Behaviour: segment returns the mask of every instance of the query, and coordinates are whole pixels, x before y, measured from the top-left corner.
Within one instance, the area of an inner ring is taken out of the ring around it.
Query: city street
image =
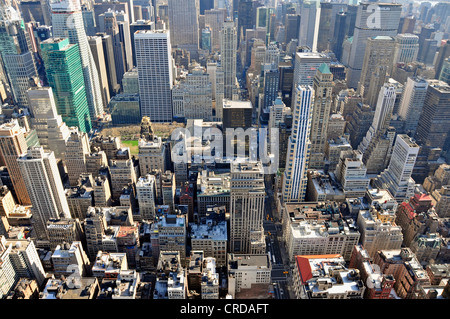
[[[282,245],[279,241],[279,237],[281,236],[280,227],[274,220],[273,213],[275,209],[274,197],[271,185],[271,183],[266,183],[266,193],[267,195],[265,201],[265,218],[263,224],[266,236],[266,245],[267,251],[271,260],[272,268],[272,282],[274,285],[274,294],[276,299],[290,299],[288,288],[289,274],[289,267],[287,263],[287,256],[283,255]]]

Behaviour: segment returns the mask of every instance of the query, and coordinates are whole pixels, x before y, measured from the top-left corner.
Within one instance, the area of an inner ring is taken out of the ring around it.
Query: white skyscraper
[[[378,179],[378,183],[384,188],[389,190],[393,197],[400,203],[409,199],[414,195],[414,190],[415,182],[411,177],[412,173],[420,147],[412,138],[404,134],[398,134],[396,139],[391,159],[388,168],[381,173]]]
[[[51,4],[52,15],[53,37],[68,38],[71,44],[77,44],[80,52],[86,93],[91,120],[95,120],[98,116],[102,116],[104,111],[103,107],[102,90],[96,65],[89,45],[88,40],[84,26],[81,8],[80,0],[54,0]]]
[[[152,122],[172,122],[172,103],[171,92],[173,85],[173,80],[172,67],[173,59],[171,53],[170,33],[166,30],[148,31],[150,30],[141,30],[136,32],[134,36],[138,74],[139,91],[140,99],[140,110],[141,116],[149,116]]]
[[[412,62],[417,60],[418,53],[419,49],[419,37],[414,34],[398,34],[395,38],[396,40],[394,58],[394,63],[398,63],[400,62],[407,63]]]
[[[265,192],[264,181],[264,174],[261,162],[237,162],[231,163],[231,179],[230,202],[230,250],[236,253],[259,254],[265,254],[264,228],[263,230]]]
[[[33,214],[33,219],[35,218],[36,231],[38,238],[47,239],[47,235],[46,224],[49,219],[63,217],[67,218],[71,217],[69,208],[54,154],[53,152],[44,152],[43,147],[29,148],[27,155],[18,158],[19,167],[21,172],[31,201]]]
[[[384,134],[389,125],[393,110],[396,97],[396,87],[394,84],[386,83],[381,89],[378,98],[374,118],[372,124],[363,140],[358,147],[358,148],[363,154],[367,148],[369,144],[375,136],[380,134]]]
[[[142,176],[137,180],[136,187],[137,198],[139,205],[139,214],[143,220],[153,220],[155,217],[155,211],[156,189],[156,179],[154,175],[147,174],[149,175]]]
[[[222,69],[224,74],[224,98],[231,100],[233,99],[233,95],[236,91],[236,67],[237,59],[236,61],[237,43],[237,29],[233,21],[227,21],[223,23],[223,28],[221,32],[221,56],[220,60]]]
[[[64,160],[66,146],[66,142],[70,134],[69,129],[66,124],[62,119],[61,115],[58,115],[52,89],[51,87],[38,87],[28,90],[29,109],[31,114],[31,124],[36,131],[39,139],[40,144],[43,148],[54,152],[56,158],[60,158]]]
[[[291,136],[289,138],[289,144],[286,159],[286,165],[284,175],[282,190],[283,202],[299,201],[303,201],[306,193],[307,181],[307,171],[309,159],[309,152],[311,147],[310,138],[310,132],[312,109],[314,94],[314,89],[310,86],[298,86],[294,95],[294,106],[292,114],[293,118],[292,123],[293,123]]]
[[[404,92],[402,96],[398,113],[401,118],[404,122],[404,132],[406,133],[411,132],[411,136],[414,136],[417,127],[424,103],[427,91],[428,86],[428,82],[424,79],[420,78],[414,78],[408,77],[405,87]]]
[[[319,28],[320,14],[320,0],[307,0],[302,3],[300,8],[301,20],[300,18],[299,39],[299,45],[304,46],[308,46],[313,52],[317,52],[317,44]]]

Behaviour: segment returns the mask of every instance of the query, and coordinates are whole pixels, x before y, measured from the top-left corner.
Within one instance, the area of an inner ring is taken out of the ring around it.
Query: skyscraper
[[[55,157],[53,152],[45,152],[42,147],[37,147],[28,149],[28,153],[18,159],[18,165],[31,200],[34,223],[37,237],[46,240],[48,236],[46,224],[49,219],[58,219],[61,217],[70,218],[70,212]]]
[[[104,108],[106,108],[111,98],[109,87],[109,79],[107,75],[106,60],[106,56],[104,52],[103,45],[102,36],[88,36],[88,42],[95,62],[99,76],[99,79],[102,91],[102,96],[103,104]]]
[[[359,90],[363,96],[367,96],[367,91],[372,78],[372,76],[378,66],[387,66],[386,70],[386,74],[390,74],[392,69],[395,44],[395,38],[388,36],[378,36],[371,38],[367,39],[367,41],[364,58],[362,66],[361,75],[359,83]]]
[[[70,44],[77,44],[79,52],[83,74],[88,107],[91,120],[103,115],[103,108],[102,93],[97,69],[89,46],[87,36],[84,27],[81,9],[80,0],[56,0],[51,3],[53,34],[54,37],[68,37]]]
[[[417,128],[415,138],[418,144],[422,147],[426,155],[431,148],[438,148],[445,149],[450,135],[449,133],[450,121],[450,87],[447,83],[437,80],[428,80],[428,87],[422,111]]]
[[[411,177],[420,146],[410,137],[403,134],[397,135],[390,162],[388,168],[379,175],[378,182],[383,188],[388,189],[397,202],[401,203],[411,198],[414,194],[414,190],[415,182]]]
[[[220,32],[222,29],[226,16],[226,9],[211,9],[209,10],[205,10],[204,14],[205,16],[205,26],[209,26],[211,33],[211,51],[214,52],[219,51],[221,42],[220,39]]]
[[[41,43],[42,56],[46,66],[46,72],[49,85],[53,90],[58,111],[68,126],[75,126],[85,133],[91,131],[91,120],[87,98],[88,92],[85,91],[85,85],[81,61],[77,44],[70,44],[68,38],[50,38]]]
[[[410,133],[411,136],[414,136],[418,125],[420,116],[423,108],[428,86],[428,82],[422,78],[414,77],[415,78],[408,77],[407,81],[405,85],[404,93],[402,95],[399,109],[398,114],[400,116],[401,120],[405,122],[403,130],[406,133]]]
[[[314,95],[312,110],[312,117],[310,131],[311,152],[309,162],[309,168],[316,169],[322,169],[325,163],[324,160],[325,146],[327,139],[328,122],[330,117],[332,101],[333,76],[327,64],[323,63],[318,69],[314,79],[313,85]]]
[[[265,250],[264,229],[263,230],[265,189],[264,186],[264,174],[261,162],[232,162],[231,167],[230,209],[230,251],[251,254],[264,254]]]
[[[38,75],[32,50],[30,36],[26,29],[23,21],[20,16],[20,13],[16,11],[13,7],[9,6],[2,2],[0,5],[0,52],[6,74],[12,94],[14,102],[19,106],[26,107],[28,102],[26,91],[32,86],[36,85],[38,81]]]
[[[320,0],[304,0],[301,5],[300,12],[301,16],[299,34],[299,46],[308,46],[313,52],[317,52],[317,45],[319,29],[320,15],[321,8],[320,7]]]
[[[15,194],[19,204],[24,205],[31,205],[30,197],[29,197],[17,160],[27,152],[27,146],[25,138],[25,129],[19,126],[17,120],[12,120],[11,122],[0,125],[0,149],[4,161],[8,170],[9,175],[11,179]]]
[[[76,128],[71,128],[70,133],[66,145],[65,163],[67,168],[67,172],[69,180],[70,186],[77,186],[80,175],[87,172],[86,165],[86,156],[88,156],[90,152],[89,142],[87,134],[83,132],[81,132]]]
[[[370,2],[363,2],[359,4],[356,18],[355,29],[351,43],[351,46],[349,54],[347,81],[349,87],[356,88],[361,75],[367,41],[367,39],[377,36],[396,36],[399,24],[400,16],[402,8],[402,4],[388,3],[378,3],[374,4]]]
[[[191,54],[191,57],[195,57],[198,55],[199,43],[199,24],[198,20],[199,14],[199,0],[168,0],[168,13],[169,19],[170,39],[172,47],[176,47],[188,50]]]
[[[140,101],[140,108],[141,116],[149,116],[153,122],[172,122],[172,106],[171,91],[173,86],[172,69],[172,59],[171,52],[170,35],[167,30],[149,31],[145,30],[141,30],[136,32],[134,37],[135,41],[136,55],[138,74]]]
[[[414,34],[398,34],[395,38],[396,41],[394,58],[393,60],[394,64],[400,62],[407,63],[412,62],[417,60],[419,47],[419,37]]]
[[[221,33],[221,58],[220,58],[222,69],[224,73],[224,98],[232,100],[233,98],[233,94],[236,90],[236,66],[237,60],[236,56],[237,46],[237,34],[236,27],[233,21],[225,21]]]
[[[65,144],[69,136],[69,129],[65,122],[63,122],[61,115],[58,115],[52,88],[50,87],[37,87],[28,90],[29,108],[31,115],[31,124],[37,133],[40,145],[46,150],[50,150],[54,152],[56,157],[64,160],[66,148]]]
[[[314,92],[312,86],[300,86],[299,84],[294,93],[294,101],[292,115],[292,132],[289,138],[289,144],[286,159],[286,165],[284,175],[282,190],[282,198],[283,202],[299,201],[303,201],[306,195],[307,179],[307,170],[309,163],[309,156],[311,144],[310,139],[310,133],[312,110],[314,96]]]

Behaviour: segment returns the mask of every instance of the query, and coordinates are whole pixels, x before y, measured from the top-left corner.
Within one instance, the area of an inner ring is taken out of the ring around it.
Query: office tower
[[[386,36],[378,36],[367,39],[364,58],[362,66],[361,74],[359,84],[359,92],[361,92],[361,95],[366,96],[369,85],[372,79],[372,76],[375,71],[376,67],[381,66],[387,66],[386,73],[390,75],[392,71],[395,41],[394,37]]]
[[[141,130],[140,137],[138,142],[139,154],[139,160],[140,174],[144,176],[150,173],[154,170],[161,170],[163,173],[165,170],[165,155],[166,149],[165,145],[162,141],[161,137],[154,135],[149,117],[143,117],[141,121]]]
[[[365,137],[357,149],[364,153],[367,147],[371,142],[373,138],[380,134],[384,134],[389,125],[391,118],[396,96],[395,90],[395,86],[391,84],[387,83],[381,88],[379,95],[377,105],[375,111],[374,118],[372,124],[367,133]]]
[[[414,30],[416,22],[416,18],[413,16],[408,16],[403,18],[403,24],[400,24],[399,27],[398,33],[401,34],[409,33],[412,34]],[[400,28],[401,25],[401,30]]]
[[[199,0],[199,14],[201,15],[205,15],[205,11],[210,10],[215,8],[215,1],[213,0]]]
[[[102,99],[104,108],[106,108],[110,102],[111,96],[109,88],[107,71],[106,62],[106,56],[103,47],[103,42],[101,36],[89,36],[88,39],[89,46],[93,56],[97,69],[100,83],[102,91]]]
[[[157,225],[159,241],[159,251],[175,251],[180,253],[180,261],[184,264],[186,260],[186,234],[187,236],[186,220],[185,216],[181,215],[171,215],[167,214],[160,217]]]
[[[111,206],[112,202],[111,194],[111,190],[109,180],[107,177],[103,176],[97,176],[94,181],[94,183],[92,187],[94,192],[94,198],[96,207],[106,207]]]
[[[85,90],[87,88],[83,76],[83,70],[78,48],[78,44],[70,44],[68,38],[50,38],[41,43],[42,56],[46,66],[46,72],[49,85],[53,90],[58,112],[69,127],[74,126],[78,127],[82,132],[88,132],[92,129],[88,98],[90,92]]]
[[[82,246],[81,241],[74,241],[72,242],[67,242],[56,246],[54,251],[51,257],[52,262],[54,271],[57,276],[63,275],[66,276],[70,276],[74,270],[82,277],[88,277],[91,271],[91,266],[87,256]]]
[[[24,128],[20,127],[17,120],[12,120],[11,122],[0,125],[0,148],[2,156],[7,168],[13,187],[14,194],[19,204],[24,205],[32,205],[28,194],[27,189],[18,164],[17,159],[27,153],[27,146],[25,136],[26,131]]]
[[[363,197],[367,190],[369,186],[370,180],[367,176],[367,170],[362,160],[362,153],[356,150],[348,150],[340,152],[339,162],[336,168],[335,174],[337,179],[341,184],[346,198],[356,198]]]
[[[319,67],[324,63],[330,63],[330,58],[326,55],[321,53],[311,52],[297,52],[295,55],[294,72],[293,85],[292,89],[294,93],[298,86],[312,86],[314,78]],[[292,99],[292,106],[296,103],[295,99]]]
[[[310,136],[311,121],[314,92],[311,86],[306,87],[302,86],[298,86],[295,91],[293,99],[292,122],[292,132],[290,136],[283,182],[282,195],[283,202],[298,201],[303,201],[306,195],[307,179],[307,172],[311,145]]]
[[[350,137],[350,142],[353,148],[356,149],[363,139],[371,125],[374,116],[374,112],[370,106],[366,104],[358,103],[355,109],[349,116],[348,124],[346,126],[346,133],[349,133]]]
[[[320,2],[320,11],[318,14],[320,15],[319,22],[317,40],[317,51],[320,52],[331,49],[331,43],[333,39],[334,32],[334,28],[336,20],[337,14],[347,8],[347,4],[339,3],[324,2]]]
[[[423,63],[423,59],[425,47],[425,42],[427,39],[431,39],[433,32],[435,32],[436,31],[434,25],[425,25],[421,27],[419,37],[419,44],[418,61]]]
[[[199,24],[198,20],[199,14],[199,0],[168,0],[168,5],[169,25],[171,46],[188,50],[193,58],[198,55],[199,43]]]
[[[129,159],[125,160],[112,160],[110,163],[110,167],[111,185],[112,195],[113,199],[118,200],[122,192],[123,188],[127,186],[128,184],[132,184],[136,182],[136,173],[135,168],[133,165],[133,160]]]
[[[201,41],[200,45],[201,49],[207,51],[207,52],[211,52],[211,31],[209,27],[207,27],[201,30]]]
[[[440,148],[445,150],[448,144],[450,120],[450,110],[449,106],[450,100],[450,86],[444,82],[437,80],[428,80],[428,87],[421,115],[418,124],[415,136],[416,141],[422,147],[421,152],[424,151],[426,155],[433,148]]]
[[[300,26],[301,16],[296,14],[287,14],[285,20],[284,24],[285,28],[285,34],[284,43],[287,44],[292,40],[294,39],[298,39],[299,30]]]
[[[220,34],[223,27],[223,24],[226,18],[226,9],[211,9],[209,10],[205,10],[204,14],[205,16],[205,26],[209,27],[211,31],[211,52],[215,52],[220,51],[221,47],[221,41]]]
[[[113,11],[118,12],[122,12],[128,16],[128,21],[131,23],[135,22],[133,4],[134,0],[118,1],[99,1],[95,0],[95,2],[93,5],[95,21],[97,27],[96,32],[99,32],[99,15],[104,13],[111,9]]]
[[[124,27],[127,31],[126,35],[129,37],[129,30],[128,21],[120,21],[119,18],[127,18],[124,14],[117,13],[113,11],[108,11],[99,15],[99,31],[111,36],[113,47],[115,65],[117,82],[121,84],[123,76],[125,72],[132,68],[132,58],[130,49],[131,42],[126,43],[123,31]],[[128,50],[126,49],[128,44]],[[126,40],[130,41],[129,38]]]
[[[405,85],[404,93],[402,95],[399,109],[398,114],[404,123],[403,131],[411,136],[414,136],[418,125],[420,116],[423,108],[428,86],[428,82],[420,77],[408,77],[407,81]]]
[[[35,86],[38,82],[38,73],[34,56],[32,52],[32,45],[30,36],[26,29],[20,14],[11,6],[8,7],[5,2],[0,5],[1,16],[0,21],[0,53],[3,65],[14,102],[21,107],[26,107],[28,102],[26,92],[31,86]]]
[[[450,57],[444,60],[441,70],[441,72],[438,79],[450,85]]]
[[[300,23],[299,38],[299,46],[308,46],[313,52],[317,52],[317,44],[319,28],[320,16],[321,9],[320,6],[320,1],[316,0],[305,0],[301,5],[300,10],[301,18]]]
[[[49,150],[54,152],[56,158],[64,159],[66,150],[66,142],[69,136],[69,129],[65,122],[63,122],[61,115],[58,115],[52,88],[50,87],[38,87],[28,90],[29,107],[31,118],[31,125],[36,130],[40,145],[46,150]]]
[[[68,37],[70,44],[76,44],[79,52],[83,74],[88,107],[91,121],[103,115],[103,108],[102,93],[98,73],[88,42],[82,18],[81,6],[79,0],[58,0],[51,3],[52,17],[53,35],[55,38],[62,37]]]
[[[322,169],[324,166],[324,158],[325,146],[327,139],[328,124],[331,112],[332,98],[333,76],[331,73],[327,64],[323,63],[318,69],[314,79],[313,88],[314,96],[312,106],[310,133],[309,139],[311,144],[310,152],[309,165],[308,167],[312,169]]]
[[[347,12],[340,11],[340,12],[336,14],[334,27],[332,32],[333,36],[331,40],[331,44],[330,48],[334,53],[338,61],[341,61],[343,48],[342,48],[345,38],[348,33],[347,24],[347,20],[350,19]]]
[[[255,0],[239,0],[238,6],[233,8],[237,13],[237,44],[239,48],[240,42],[244,40],[244,38],[247,29],[252,29],[256,23]],[[234,15],[230,17],[234,20]]]
[[[40,259],[33,241],[24,239],[7,240],[4,236],[0,236],[0,257],[2,261],[2,266],[0,270],[0,278],[2,278],[2,284],[0,287],[0,297],[4,299],[19,281],[19,279],[24,277],[36,280],[39,286],[43,284],[45,280],[46,274],[44,270]]]
[[[155,210],[156,194],[156,179],[154,175],[147,174],[140,177],[137,182],[136,187],[137,198],[139,205],[139,214],[142,220],[151,220],[155,219],[156,213],[155,215],[156,208]]]
[[[269,109],[273,104],[275,100],[278,96],[279,90],[279,84],[280,74],[277,69],[273,70],[269,69],[264,71],[263,100],[261,107],[261,109],[266,116],[265,120],[267,121],[270,111]]]
[[[265,247],[263,223],[265,211],[264,206],[265,191],[264,184],[264,174],[261,162],[237,162],[231,162],[230,212],[230,251],[238,253],[259,254],[265,254]]]
[[[19,167],[31,201],[33,214],[33,219],[35,223],[37,237],[41,239],[48,239],[47,226],[48,219],[57,219],[61,217],[70,218],[70,212],[56,161],[53,152],[44,152],[43,147],[40,148],[30,148],[26,154],[18,159]]]
[[[427,66],[433,67],[434,62],[438,45],[438,41],[434,39],[425,39],[422,50],[422,54],[418,56],[418,61],[423,63]]]
[[[438,55],[436,58],[436,62],[434,67],[435,71],[435,79],[439,79],[441,73],[446,59],[450,56],[450,40],[446,40],[445,44],[441,44],[440,49],[439,47]]]
[[[172,62],[170,38],[169,32],[165,30],[159,30],[157,31],[137,31],[135,34],[135,41],[137,65],[139,80],[140,110],[142,116],[149,116],[153,122],[172,122],[172,109],[171,92],[173,84],[172,73]]]
[[[231,100],[233,99],[233,95],[236,91],[236,69],[237,59],[236,55],[237,51],[237,33],[235,25],[233,21],[225,21],[221,33],[221,53],[220,62],[224,75],[224,98]]]
[[[119,93],[120,89],[120,83],[117,82],[117,77],[116,75],[115,62],[113,44],[112,37],[104,33],[96,33],[96,36],[100,37],[102,41],[104,57],[103,59],[106,67],[107,80],[109,91],[111,97]]]
[[[181,115],[186,119],[203,119],[206,121],[213,121],[212,92],[212,86],[209,75],[200,65],[194,67],[190,73],[172,89],[174,94],[180,94],[182,97],[182,105],[180,105],[182,111],[177,113]]]
[[[130,37],[131,47],[132,57],[132,61],[134,68],[137,64],[136,63],[136,57],[135,46],[134,35],[136,31],[141,30],[154,30],[155,28],[155,23],[149,20],[136,20],[136,21],[130,24]]]
[[[378,178],[378,183],[384,188],[388,190],[399,203],[406,201],[414,195],[415,182],[411,177],[412,173],[420,147],[412,138],[404,134],[399,134],[396,138],[390,162],[388,168],[381,173]]]
[[[376,6],[377,19],[373,17],[373,10],[371,10],[369,6],[374,5],[369,2],[359,3],[356,20],[355,29],[352,40],[349,54],[348,69],[349,67],[347,81],[349,87],[356,88],[357,84],[360,79],[365,54],[367,39],[378,36],[396,36],[402,7],[401,4],[387,3],[377,3]]]
[[[69,137],[67,141],[66,148],[65,164],[66,164],[69,181],[71,186],[76,186],[81,174],[86,173],[86,157],[90,152],[89,141],[87,133],[82,132],[75,128],[71,128]]]
[[[419,48],[419,37],[414,34],[406,33],[404,34],[398,34],[395,38],[396,41],[395,46],[394,60],[393,58],[394,65],[401,62],[406,63],[417,61],[418,52]]]

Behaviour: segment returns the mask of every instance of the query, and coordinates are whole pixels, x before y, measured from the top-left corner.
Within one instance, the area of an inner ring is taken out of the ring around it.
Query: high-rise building
[[[443,63],[441,70],[441,72],[438,79],[450,85],[450,58],[446,58]]]
[[[155,23],[149,20],[136,20],[136,21],[130,24],[130,40],[131,42],[132,60],[134,68],[137,65],[136,62],[135,44],[134,39],[134,35],[136,31],[141,30],[154,30],[155,28]]]
[[[331,43],[332,43],[334,32],[334,28],[337,16],[339,12],[343,12],[347,7],[347,4],[341,3],[324,2],[320,2],[320,11],[318,14],[320,15],[319,22],[317,40],[317,51],[321,52],[332,49]]]
[[[209,27],[211,31],[211,51],[214,52],[220,51],[221,45],[220,33],[222,29],[226,16],[226,9],[211,9],[209,10],[205,10],[204,14],[205,16],[205,26]]]
[[[334,27],[331,40],[330,48],[334,53],[338,61],[341,61],[343,48],[342,48],[346,35],[347,37],[348,31],[347,26],[347,22],[350,18],[347,12],[341,11],[336,14]]]
[[[70,44],[77,44],[77,46],[81,60],[80,66],[82,67],[84,82],[89,113],[92,120],[103,115],[103,107],[102,92],[98,73],[91,50],[90,50],[86,33],[83,22],[80,0],[58,0],[51,3],[52,17],[53,35],[55,38],[62,37],[68,37]]]
[[[264,174],[261,162],[236,162],[231,163],[230,213],[230,251],[238,253],[265,254],[265,247],[263,223],[265,211],[264,206],[265,191],[264,184]]]
[[[428,80],[428,87],[421,115],[418,124],[415,136],[416,141],[422,147],[421,152],[423,151],[427,154],[430,149],[437,148],[446,149],[449,135],[450,115],[450,87],[447,83],[437,80]]]
[[[313,52],[297,52],[295,55],[294,72],[293,85],[292,89],[293,91],[293,95],[298,86],[312,86],[314,81],[314,77],[316,74],[319,67],[324,63],[330,63],[330,58],[326,55],[321,53]],[[292,99],[292,107],[296,103],[295,99]]]
[[[152,31],[145,31],[137,31],[134,36],[135,42],[137,66],[138,70],[139,82],[140,106],[141,116],[149,116],[153,122],[172,122],[172,105],[171,92],[173,84],[172,63],[170,36],[169,32],[164,30]]]
[[[288,44],[291,40],[296,39],[298,40],[299,29],[300,27],[301,16],[297,14],[286,14],[284,25],[285,27],[285,36],[284,43]]]
[[[2,266],[0,269],[0,277],[2,280],[2,285],[0,285],[0,297],[2,298],[6,297],[19,281],[19,279],[24,277],[36,280],[39,286],[43,284],[45,280],[46,274],[44,270],[40,259],[33,241],[24,239],[18,240],[7,240],[4,236],[0,236],[0,257],[2,261]]]
[[[327,64],[323,62],[318,69],[313,81],[313,87],[314,95],[312,107],[310,134],[309,139],[311,143],[309,163],[309,168],[314,169],[322,169],[324,166],[324,158],[325,146],[327,139],[328,122],[330,117],[332,100],[333,76]]]
[[[435,78],[437,78],[438,79],[442,71],[445,62],[448,58],[450,55],[450,40],[447,40],[444,45],[442,43],[439,49],[438,56],[436,57],[436,61],[434,66],[435,70]]]
[[[368,38],[379,36],[396,36],[399,24],[400,16],[402,8],[401,4],[391,3],[377,3],[375,8],[372,7],[375,5],[370,2],[363,2],[359,4],[357,14],[354,33],[352,38],[350,51],[349,53],[347,82],[349,87],[356,88],[361,75],[364,59],[367,41]],[[376,16],[373,15],[375,10]]]
[[[48,239],[47,226],[48,219],[58,219],[62,217],[70,218],[70,212],[55,157],[53,152],[45,152],[41,146],[40,148],[30,148],[26,154],[17,160],[31,201],[36,233],[39,239]]]
[[[156,195],[156,179],[154,175],[147,174],[147,175],[142,176],[137,180],[136,187],[137,198],[139,205],[139,214],[142,220],[152,220],[156,217],[155,213],[156,209],[155,207]]]
[[[336,172],[335,172],[337,179],[341,184],[346,198],[358,198],[364,196],[369,186],[370,179],[367,176],[367,170],[362,160],[362,153],[356,150],[348,150],[340,152],[339,162],[336,168]]]
[[[38,73],[35,62],[35,58],[32,51],[32,44],[30,36],[19,13],[12,6],[8,6],[7,3],[1,2],[0,7],[1,14],[0,21],[0,47],[2,62],[10,88],[14,102],[19,106],[26,107],[28,102],[26,92],[31,86],[35,86],[38,81]]]
[[[419,48],[419,37],[414,34],[404,33],[406,34],[398,34],[395,38],[396,42],[395,47],[395,51],[393,60],[394,64],[404,62],[402,63],[407,63],[417,61],[418,52]]]
[[[31,201],[26,188],[24,180],[17,161],[19,157],[25,155],[27,151],[27,144],[25,138],[26,130],[19,125],[17,120],[12,120],[11,122],[0,125],[0,149],[2,157],[6,165],[12,183],[15,196],[19,204],[24,205],[31,205]]]
[[[403,94],[402,95],[399,109],[398,114],[404,123],[403,131],[406,133],[410,133],[411,136],[414,136],[416,130],[419,123],[419,119],[423,108],[428,86],[428,82],[424,79],[417,77],[408,77]]]
[[[91,120],[88,99],[89,92],[87,91],[83,75],[83,69],[77,44],[70,44],[68,38],[50,38],[41,43],[42,56],[46,66],[46,73],[49,84],[52,88],[54,94],[58,112],[69,127],[74,126],[78,127],[80,131],[87,132],[91,131]]]
[[[103,58],[105,65],[106,69],[107,81],[110,97],[120,92],[120,83],[117,82],[117,78],[116,73],[114,55],[113,42],[111,36],[104,33],[96,33],[96,36],[99,36],[101,38],[103,47],[103,54],[104,54]],[[94,60],[96,55],[93,54]]]
[[[87,172],[86,163],[86,156],[89,155],[90,151],[88,135],[86,133],[82,132],[75,128],[70,128],[70,135],[67,141],[66,146],[65,162],[70,185],[73,186],[77,186],[80,175]]]
[[[66,142],[69,136],[69,129],[65,122],[63,122],[62,117],[57,112],[53,91],[51,87],[38,87],[30,89],[28,92],[29,106],[32,127],[36,130],[40,144],[44,149],[53,151],[56,157],[64,160],[66,149]]]
[[[301,18],[300,23],[299,36],[298,40],[300,46],[308,46],[313,52],[317,52],[317,45],[319,29],[320,15],[321,9],[319,0],[306,0],[302,2],[300,9]]]
[[[188,50],[193,58],[198,55],[199,43],[199,23],[198,19],[199,15],[199,0],[169,0],[168,3],[169,28],[170,32],[170,39],[172,47],[176,47]]]
[[[233,21],[225,21],[222,28],[221,33],[221,56],[220,60],[222,69],[224,74],[224,98],[227,99],[232,100],[234,94],[236,90],[236,75],[237,55],[236,57],[237,49],[237,32],[235,24]]]
[[[378,36],[367,39],[364,58],[362,66],[361,74],[359,84],[359,91],[363,96],[367,96],[367,92],[372,79],[372,76],[378,66],[382,65],[387,66],[386,70],[386,74],[391,74],[393,64],[393,60],[395,44],[395,38],[388,36]]]
[[[400,203],[406,201],[414,195],[414,190],[415,182],[411,177],[418,153],[420,148],[411,137],[403,134],[397,135],[391,158],[389,165],[385,171],[381,172],[378,181],[384,188],[389,190],[395,199]]]
[[[297,86],[294,96],[295,103],[292,112],[292,132],[289,138],[289,144],[286,159],[286,165],[284,175],[282,193],[282,198],[283,202],[298,201],[303,201],[306,195],[307,181],[307,171],[309,163],[309,157],[311,144],[310,139],[310,133],[312,110],[314,92],[312,87]]]
[[[101,36],[89,36],[88,41],[97,69],[99,75],[99,79],[102,91],[102,96],[103,104],[104,108],[106,108],[111,98],[109,87],[108,79],[106,56],[103,47],[103,42]]]

